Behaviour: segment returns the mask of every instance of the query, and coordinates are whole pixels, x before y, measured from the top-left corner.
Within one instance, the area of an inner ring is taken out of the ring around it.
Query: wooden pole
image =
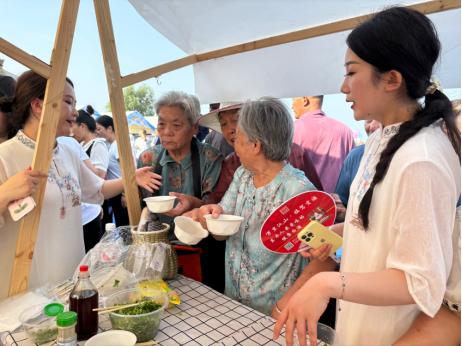
[[[306,29],[242,44],[214,51],[190,56],[168,63],[154,67],[150,69],[122,77],[123,88],[143,81],[153,77],[157,77],[161,75],[198,62],[216,59],[232,55],[288,43],[340,32],[353,29],[361,22],[365,20],[373,14],[370,14],[361,16]],[[423,13],[427,15],[430,14],[460,8],[461,6],[461,0],[433,0],[428,2],[407,6]]]
[[[80,0],[63,0],[59,22],[53,52],[50,75],[45,93],[43,113],[41,117],[35,151],[33,156],[32,169],[48,172],[55,140],[57,127],[68,66],[79,5]],[[12,296],[25,291],[27,287],[41,213],[47,180],[41,180],[37,187],[36,193],[33,197],[38,207],[26,217],[21,222],[8,295]]]
[[[124,186],[125,193],[127,200],[127,207],[131,226],[138,225],[141,214],[141,210],[135,174],[135,170],[129,137],[128,124],[125,109],[122,84],[113,30],[109,4],[108,0],[94,0],[94,4],[105,67],[111,106],[114,121],[116,138],[117,142]]]
[[[0,37],[0,51],[14,60],[29,68],[45,78],[49,79],[51,72],[51,67],[37,58],[29,54],[17,47]]]

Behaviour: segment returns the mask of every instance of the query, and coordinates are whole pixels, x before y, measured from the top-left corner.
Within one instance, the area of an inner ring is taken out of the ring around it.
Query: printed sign
[[[296,237],[300,231],[301,231],[313,221],[318,221],[326,227],[331,227],[334,223],[336,215],[336,207],[333,199],[328,193],[317,191],[309,191],[293,197],[274,210],[265,222],[261,231],[261,240],[264,246],[270,251],[283,254],[294,253],[310,248]]]

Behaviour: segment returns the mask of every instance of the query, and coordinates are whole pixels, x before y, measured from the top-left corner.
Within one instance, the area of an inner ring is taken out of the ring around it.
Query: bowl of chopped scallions
[[[123,330],[131,332],[137,336],[137,342],[145,342],[151,340],[157,335],[164,310],[169,305],[169,300],[167,294],[159,290],[148,288],[135,288],[131,289],[125,290],[116,293],[108,297],[104,304],[104,308],[111,307],[121,307],[121,309],[110,313],[109,314],[113,330]],[[140,303],[138,306],[132,306],[136,303]],[[130,305],[130,307],[122,308],[126,305]]]

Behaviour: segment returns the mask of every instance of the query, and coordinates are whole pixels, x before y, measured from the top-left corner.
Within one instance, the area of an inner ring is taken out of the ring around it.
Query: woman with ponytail
[[[315,275],[293,297],[281,314],[275,327],[274,337],[278,336],[284,324],[287,345],[292,345],[294,330],[298,335],[302,346],[306,344],[305,332],[308,326],[311,346],[316,345],[316,325],[330,298],[338,298],[337,329],[341,345],[391,345],[407,331],[421,311],[432,318],[441,307],[453,259],[452,238],[456,205],[460,192],[460,133],[454,124],[451,105],[438,82],[432,78],[433,68],[439,56],[441,48],[433,22],[421,13],[401,6],[381,11],[353,30],[346,39],[348,47],[345,59],[346,75],[341,91],[347,95],[346,100],[353,103],[355,120],[376,120],[383,125],[368,139],[360,167],[351,188],[345,223],[334,226],[333,230],[345,238],[340,273],[325,272]],[[306,255],[323,260],[330,244]],[[443,121],[447,125],[448,139],[442,129]],[[425,102],[422,106],[418,100],[425,96]]]
[[[108,150],[106,146],[106,142],[104,138],[98,138],[96,134],[96,123],[93,117],[94,111],[91,105],[88,105],[85,110],[80,108],[78,115],[72,127],[73,137],[79,142],[83,149],[90,158],[91,162],[96,169],[98,177],[105,179],[106,174],[109,162]],[[102,207],[94,204],[82,203],[82,215],[85,249],[86,252],[93,248],[100,240],[104,233],[102,225],[102,214],[106,214],[102,211]]]
[[[81,202],[102,204],[104,199],[119,195],[123,190],[122,179],[105,181],[89,170],[72,147],[56,142],[53,151],[49,171],[38,174],[29,168],[33,159],[44,103],[47,80],[33,71],[27,71],[20,76],[16,84],[14,98],[0,98],[0,111],[7,114],[13,125],[24,129],[19,131],[16,136],[0,145],[0,192],[5,185],[10,190],[16,187],[9,182],[29,183],[29,191],[14,191],[8,195],[15,198],[25,193],[34,197],[35,187],[41,178],[48,176],[44,198],[41,207],[40,219],[28,284],[28,288],[40,286],[48,282],[59,282],[71,276],[85,254],[84,242],[82,235],[82,215]],[[20,222],[15,222],[8,211],[4,196],[0,194],[0,270],[0,300],[7,297],[19,231]],[[62,136],[69,136],[77,114],[75,109],[76,99],[72,82],[68,78],[65,84],[55,138]],[[149,189],[158,184],[154,174],[148,172],[152,167],[146,167],[136,171],[136,180],[139,185]]]

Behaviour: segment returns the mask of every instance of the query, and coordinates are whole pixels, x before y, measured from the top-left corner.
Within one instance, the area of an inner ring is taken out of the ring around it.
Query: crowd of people
[[[159,121],[152,144],[143,132],[132,143],[137,168],[136,179],[142,197],[170,195],[176,197],[175,207],[170,212],[158,215],[161,221],[171,225],[169,239],[174,239],[173,218],[180,215],[191,217],[207,229],[206,215],[232,214],[243,218],[239,231],[231,236],[211,235],[200,242],[203,283],[248,306],[276,319],[274,338],[278,337],[284,325],[287,345],[292,346],[294,331],[304,346],[306,331],[310,333],[312,346],[316,344],[316,328],[318,320],[335,328],[343,345],[440,345],[460,345],[460,296],[460,145],[461,111],[460,100],[450,102],[432,73],[441,50],[436,30],[429,18],[419,12],[402,7],[393,7],[380,12],[354,29],[348,36],[345,58],[346,76],[340,90],[353,105],[355,121],[364,121],[368,139],[365,145],[356,146],[351,129],[322,112],[324,98],[320,95],[293,98],[294,120],[285,102],[270,96],[251,101],[211,104],[209,113],[201,116],[199,98],[180,91],[165,92],[153,105]],[[7,210],[9,202],[35,194],[36,185],[45,178],[47,184],[29,282],[29,288],[48,281],[57,282],[71,275],[82,258],[101,238],[105,223],[111,222],[110,205],[118,226],[129,225],[113,119],[107,115],[93,119],[93,107],[75,111],[76,97],[71,79],[66,82],[49,173],[31,170],[47,80],[31,70],[21,75],[16,83],[11,77],[0,77],[0,191],[0,298],[6,298],[20,224],[13,221]],[[337,208],[336,223],[331,229],[344,238],[342,259],[330,254],[331,244],[299,253],[279,254],[266,250],[260,239],[260,230],[272,211],[290,198],[303,192],[317,190],[327,192],[334,198]]]

